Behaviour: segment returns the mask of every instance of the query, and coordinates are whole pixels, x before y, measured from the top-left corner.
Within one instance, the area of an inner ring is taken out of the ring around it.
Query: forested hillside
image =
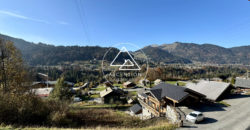
[[[160,63],[167,63],[165,64],[178,63],[184,64],[191,63],[200,63],[223,64],[250,64],[250,46],[235,47],[231,48],[226,48],[211,44],[204,44],[186,43],[174,42],[176,43],[157,45],[147,46],[142,49],[147,56],[151,62]],[[104,54],[108,51],[109,47],[89,46],[57,46],[40,43],[37,44],[20,39],[11,37],[4,35],[0,34],[0,38],[6,39],[14,42],[14,44],[21,52],[25,61],[30,65],[56,65],[60,64],[64,62],[85,61],[93,60],[94,59],[98,60],[102,60]],[[111,56],[106,59],[111,61],[114,57],[119,51],[118,49],[111,49]],[[134,51],[133,55],[140,58],[140,51]]]

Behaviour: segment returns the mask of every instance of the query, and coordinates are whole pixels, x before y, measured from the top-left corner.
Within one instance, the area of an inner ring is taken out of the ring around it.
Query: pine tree
[[[71,94],[70,89],[66,86],[65,81],[63,77],[62,77],[58,79],[54,89],[50,95],[50,98],[56,100],[69,100],[71,98]]]
[[[18,92],[18,93],[26,91],[25,87],[23,87],[25,80],[27,83],[27,73],[24,67],[21,53],[16,48],[13,43],[13,42],[0,39],[0,87],[3,91],[4,92]]]

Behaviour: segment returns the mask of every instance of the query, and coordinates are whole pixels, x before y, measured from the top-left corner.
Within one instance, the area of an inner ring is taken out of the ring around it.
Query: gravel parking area
[[[211,130],[243,130],[247,129],[250,125],[250,95],[233,95],[224,100],[223,101],[231,105],[231,106],[227,107],[223,105],[213,104],[210,105],[206,104],[202,104],[195,108],[181,108],[182,111],[187,114],[188,113],[195,110],[203,112],[205,116],[205,120],[197,124],[187,123],[185,122],[183,127],[182,127],[178,129],[182,129]]]

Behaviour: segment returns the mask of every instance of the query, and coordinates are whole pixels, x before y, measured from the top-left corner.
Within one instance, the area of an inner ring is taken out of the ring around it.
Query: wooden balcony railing
[[[160,111],[159,113],[157,110],[150,106],[142,100],[140,99],[138,99],[141,105],[142,105],[148,109],[151,113],[157,117],[161,116],[160,115]]]

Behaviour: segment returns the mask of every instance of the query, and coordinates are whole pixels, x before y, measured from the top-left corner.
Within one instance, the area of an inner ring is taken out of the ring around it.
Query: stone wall
[[[168,105],[167,104],[166,111],[166,117],[173,123],[179,123],[180,121],[178,117],[178,113],[176,112],[175,108]]]

